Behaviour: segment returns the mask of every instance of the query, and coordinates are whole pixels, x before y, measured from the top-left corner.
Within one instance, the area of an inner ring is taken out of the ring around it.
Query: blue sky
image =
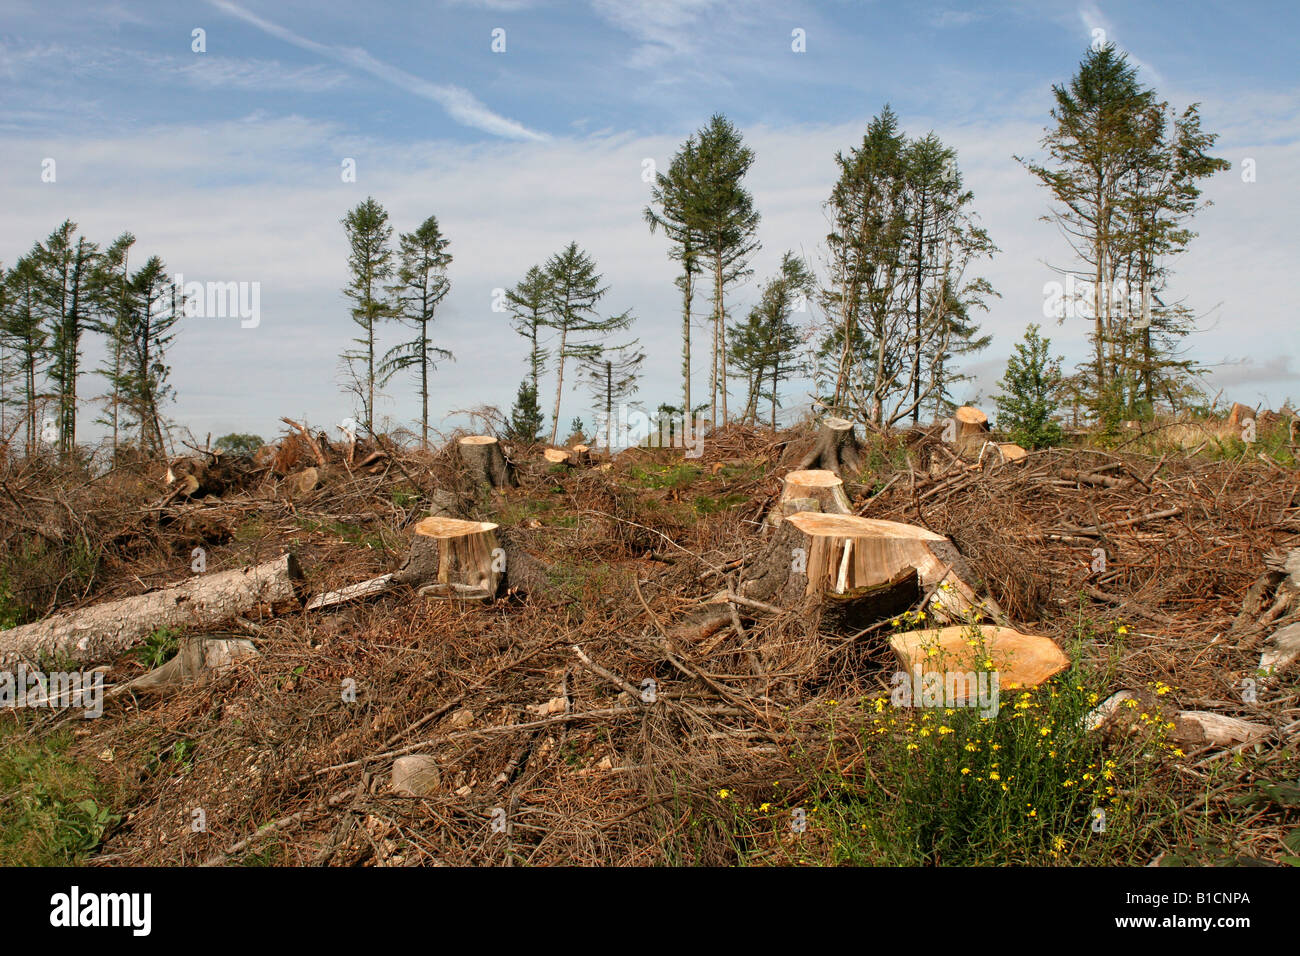
[[[664,165],[683,138],[720,110],[739,126],[758,156],[749,181],[763,219],[753,281],[735,291],[740,314],[789,248],[819,264],[835,152],[858,142],[868,119],[888,101],[913,136],[933,130],[955,147],[978,212],[1002,251],[984,270],[1001,294],[984,320],[994,345],[971,363],[971,396],[988,396],[1024,324],[1040,320],[1068,360],[1084,356],[1086,322],[1042,319],[1043,286],[1070,257],[1054,228],[1039,221],[1048,198],[1011,156],[1034,153],[1048,115],[1051,83],[1067,81],[1098,28],[1131,56],[1145,80],[1176,107],[1200,101],[1206,129],[1222,134],[1216,152],[1234,164],[1205,188],[1214,205],[1195,222],[1201,236],[1176,265],[1175,287],[1202,316],[1193,354],[1214,369],[1211,382],[1231,399],[1275,405],[1300,394],[1290,279],[1296,248],[1292,218],[1300,203],[1300,96],[1294,36],[1300,18],[1292,4],[995,2],[969,6],[951,3],[467,0],[402,3],[199,2],[80,5],[6,0],[0,19],[1,261],[7,264],[68,216],[101,243],[130,229],[140,256],[156,253],[189,279],[260,282],[263,320],[254,330],[228,319],[187,319],[172,354],[176,420],[200,435],[238,429],[274,434],[281,414],[329,425],[353,411],[336,360],[355,332],[339,290],[346,280],[342,214],[369,194],[384,203],[400,231],[435,213],[452,241],[452,293],[436,326],[457,360],[439,367],[432,403],[444,428],[465,422],[454,411],[487,403],[507,407],[524,372],[525,346],[491,308],[492,294],[574,238],[595,257],[610,286],[608,310],[632,309],[650,356],[640,398],[652,407],[679,393],[679,317],[664,240],[648,233],[639,215],[649,188],[640,177],[645,158]],[[412,383],[397,379],[378,411],[400,423],[416,416]],[[566,388],[563,418],[590,416],[584,395]],[[57,160],[57,182],[41,182],[42,159]],[[344,157],[356,160],[355,184],[338,175]],[[206,53],[191,51],[195,28],[206,30]],[[805,31],[806,53],[790,49],[795,29]],[[1241,181],[1246,158],[1255,160],[1256,182]],[[497,29],[504,30],[505,52],[490,49]],[[791,407],[807,403],[792,386]]]

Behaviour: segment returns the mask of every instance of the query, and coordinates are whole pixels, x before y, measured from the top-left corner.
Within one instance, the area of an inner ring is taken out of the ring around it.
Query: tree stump
[[[1228,425],[1235,427],[1239,427],[1248,419],[1253,419],[1257,417],[1254,408],[1243,404],[1234,402],[1231,407],[1228,419]]]
[[[517,485],[517,479],[511,466],[505,457],[496,438],[488,435],[473,435],[460,438],[458,444],[461,456],[477,479],[495,489],[500,489]]]
[[[219,638],[194,635],[185,637],[179,650],[171,659],[160,666],[110,691],[109,696],[114,697],[124,693],[149,694],[169,694],[182,687],[186,682],[210,679],[234,665],[238,660],[260,656],[255,646],[250,640],[239,638]]]
[[[829,471],[841,478],[846,468],[852,475],[860,472],[862,465],[862,455],[861,446],[856,436],[853,423],[836,417],[826,417],[821,422],[817,437],[813,447],[798,464],[798,470],[817,469]]]
[[[843,481],[832,472],[825,470],[800,470],[790,472],[784,476],[781,496],[766,518],[769,526],[778,526],[785,517],[801,512],[818,512],[842,514],[852,514],[851,505],[843,488]]]
[[[488,600],[497,594],[506,566],[505,551],[500,548],[496,535],[497,524],[434,516],[423,519],[415,527],[415,534],[407,560],[393,577],[394,583],[418,586],[420,596],[439,599]]]
[[[953,442],[961,452],[966,453],[982,447],[990,430],[986,414],[972,406],[961,406],[954,411],[955,433]]]
[[[543,458],[549,463],[553,465],[561,465],[567,467],[572,467],[575,463],[573,456],[568,450],[556,448],[548,448],[543,451]]]
[[[741,585],[741,595],[789,607],[809,597],[875,587],[894,580],[906,569],[915,568],[921,589],[935,589],[930,606],[943,618],[958,620],[981,603],[975,592],[974,577],[962,556],[947,538],[916,526],[849,515],[803,512],[785,518],[767,550],[755,562],[753,571]],[[992,614],[1002,613],[990,598],[983,599]]]

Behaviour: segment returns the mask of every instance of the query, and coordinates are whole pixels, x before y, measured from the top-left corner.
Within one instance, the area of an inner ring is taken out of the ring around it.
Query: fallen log
[[[303,575],[296,559],[291,553],[257,566],[197,576],[179,585],[129,598],[97,604],[82,609],[58,613],[39,622],[0,631],[0,663],[24,661],[34,663],[56,660],[80,663],[108,661],[137,644],[161,627],[198,628],[218,624],[236,615],[248,613],[259,605],[298,601],[297,586]]]
[[[825,470],[841,477],[846,469],[853,475],[861,471],[863,461],[861,445],[857,439],[853,423],[840,418],[828,416],[822,420],[814,445],[798,464],[798,470]]]
[[[473,435],[460,438],[458,444],[460,454],[474,476],[481,483],[486,484],[495,489],[514,486],[518,483],[513,468],[507,460],[496,438],[488,435]]]

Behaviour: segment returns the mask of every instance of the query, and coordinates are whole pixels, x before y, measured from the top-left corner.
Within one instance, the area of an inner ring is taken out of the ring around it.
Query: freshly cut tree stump
[[[1247,419],[1256,419],[1256,414],[1254,408],[1243,404],[1234,402],[1231,408],[1228,418],[1228,425],[1235,427],[1240,427]]]
[[[921,673],[961,673],[990,669],[998,674],[998,685],[1001,691],[1034,687],[1066,669],[1070,663],[1068,656],[1049,638],[1025,634],[1008,627],[989,625],[979,626],[982,646],[971,647],[972,629],[968,624],[933,629],[904,632],[891,637],[890,644],[903,670],[910,675],[920,669]],[[976,656],[992,660],[992,666],[981,666]],[[966,699],[958,693],[956,700]]]
[[[1024,460],[1028,457],[1028,452],[1020,445],[1008,442],[999,442],[987,441],[981,448],[979,458],[980,464],[998,464],[1011,463]]]
[[[463,436],[457,444],[461,455],[477,479],[495,489],[500,489],[517,485],[517,479],[511,466],[505,457],[496,438],[488,435]]]
[[[852,507],[844,490],[842,478],[827,470],[798,470],[787,473],[783,479],[783,489],[775,513],[776,523],[782,516],[803,511],[817,510],[824,513],[852,514]],[[816,509],[801,507],[805,499],[814,499],[818,505]]]
[[[861,446],[856,436],[853,423],[836,417],[827,417],[822,420],[814,446],[797,465],[800,470],[816,469],[829,471],[842,478],[845,469],[852,475],[860,472],[863,460]]]
[[[954,411],[955,432],[954,443],[961,452],[969,452],[983,446],[989,431],[987,415],[974,406],[961,406]]]
[[[554,448],[548,448],[543,451],[543,458],[548,462],[554,465],[564,465],[570,468],[576,463],[570,451],[564,449]]]
[[[286,478],[285,483],[295,496],[307,495],[319,486],[321,477],[319,468],[311,466]]]
[[[262,605],[298,601],[297,586],[303,575],[294,555],[287,554],[276,560],[257,566],[196,576],[180,585],[129,598],[93,605],[83,609],[59,613],[39,622],[0,631],[0,664],[25,660],[31,662],[58,660],[80,663],[108,661],[140,642],[161,627],[198,628],[217,624]]]
[[[189,681],[209,679],[232,666],[239,660],[260,656],[252,641],[240,638],[211,638],[200,636],[185,637],[178,652],[168,661],[147,673],[109,691],[110,698],[125,693],[150,694],[165,694],[173,692]]]
[[[922,589],[935,589],[930,606],[949,619],[957,619],[981,603],[975,592],[974,577],[962,556],[947,538],[913,525],[847,515],[806,512],[785,517],[767,550],[756,560],[753,571],[741,585],[743,596],[789,607],[805,598],[830,592],[842,594],[858,588],[871,588],[896,579],[901,571],[914,567]],[[1002,612],[990,598],[982,601],[995,616]]]
[[[487,600],[497,595],[506,567],[506,553],[499,545],[496,534],[497,524],[442,517],[428,517],[417,523],[408,559],[393,577],[394,583],[418,585],[420,595],[425,597],[468,600]]]

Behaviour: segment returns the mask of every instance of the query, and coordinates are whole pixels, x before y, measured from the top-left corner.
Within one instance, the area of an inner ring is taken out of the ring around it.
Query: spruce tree
[[[369,196],[341,219],[348,239],[350,279],[342,294],[352,301],[351,316],[364,333],[354,343],[363,347],[364,351],[346,351],[342,357],[353,375],[363,407],[363,423],[367,430],[373,429],[376,374],[375,344],[377,323],[393,315],[394,310],[385,293],[385,283],[394,276],[393,252],[389,244],[393,233],[385,208]],[[364,360],[363,376],[356,376],[355,365]]]
[[[1040,336],[1039,325],[1029,324],[1022,342],[1016,344],[1000,384],[1004,392],[993,398],[998,411],[997,426],[1009,435],[1013,441],[1028,449],[1035,449],[1060,444],[1063,431],[1053,417],[1059,406],[1061,382],[1060,358],[1050,358],[1050,340]]]
[[[451,351],[431,345],[430,330],[438,306],[450,291],[450,282],[445,272],[453,257],[446,249],[450,242],[442,234],[435,216],[429,216],[414,232],[400,234],[396,285],[389,287],[394,317],[414,327],[415,337],[397,345],[386,353],[380,366],[381,384],[386,384],[399,370],[417,369],[421,402],[421,443],[427,448],[429,439],[429,374],[440,359],[455,359]]]

